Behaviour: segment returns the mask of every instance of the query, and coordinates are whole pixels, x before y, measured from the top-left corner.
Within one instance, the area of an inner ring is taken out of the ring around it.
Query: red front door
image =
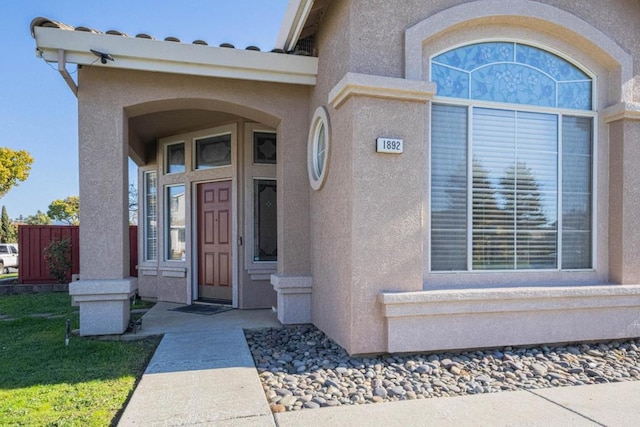
[[[198,184],[198,290],[199,298],[213,298],[231,301],[233,280],[232,267],[232,248],[231,244],[232,228],[232,192],[231,181],[224,181]]]

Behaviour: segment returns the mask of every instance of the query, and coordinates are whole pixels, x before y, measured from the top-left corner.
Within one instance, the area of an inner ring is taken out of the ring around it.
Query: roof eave
[[[97,67],[113,68],[203,76],[306,85],[315,85],[318,65],[318,58],[277,53],[263,52],[178,43],[66,30],[56,28],[34,27],[33,32],[39,54],[48,62],[58,62],[58,50],[65,50],[66,62]],[[90,49],[110,54],[116,60],[103,65]]]
[[[286,51],[290,51],[294,49],[302,32],[314,4],[314,0],[290,0],[276,41],[276,47]]]

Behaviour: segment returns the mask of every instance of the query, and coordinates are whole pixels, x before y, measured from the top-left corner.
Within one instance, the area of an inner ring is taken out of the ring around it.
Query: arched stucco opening
[[[129,156],[140,166],[151,162],[155,155],[156,141],[161,138],[176,134],[214,127],[223,124],[245,120],[262,124],[276,130],[281,119],[273,115],[248,106],[212,99],[201,99],[185,98],[183,99],[169,99],[152,101],[125,107],[124,112],[128,122]]]
[[[505,2],[498,0],[479,0],[450,8],[427,18],[406,30],[405,35],[405,75],[407,79],[420,80],[429,80],[429,57],[435,53],[464,43],[486,39],[506,38],[532,41],[571,58],[588,68],[600,78],[602,89],[606,88],[605,96],[600,97],[602,107],[621,102],[631,102],[633,97],[633,62],[631,57],[624,49],[608,36],[596,28],[576,16],[550,5],[524,0]]]

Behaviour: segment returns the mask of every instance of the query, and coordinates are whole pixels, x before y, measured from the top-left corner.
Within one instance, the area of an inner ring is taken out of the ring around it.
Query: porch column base
[[[123,334],[129,325],[130,311],[129,299],[137,289],[137,278],[130,277],[121,279],[87,280],[76,281],[69,284],[69,293],[72,297],[72,304],[80,306],[80,336]]]
[[[277,294],[277,316],[279,321],[284,325],[291,324],[311,323],[311,301],[313,280],[311,276],[288,276],[273,274],[271,276],[271,282]]]

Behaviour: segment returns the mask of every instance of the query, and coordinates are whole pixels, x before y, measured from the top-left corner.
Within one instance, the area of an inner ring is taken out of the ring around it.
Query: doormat
[[[212,305],[196,304],[188,305],[168,310],[173,311],[193,314],[210,315],[216,314],[228,311],[233,310],[233,308],[228,306]]]

